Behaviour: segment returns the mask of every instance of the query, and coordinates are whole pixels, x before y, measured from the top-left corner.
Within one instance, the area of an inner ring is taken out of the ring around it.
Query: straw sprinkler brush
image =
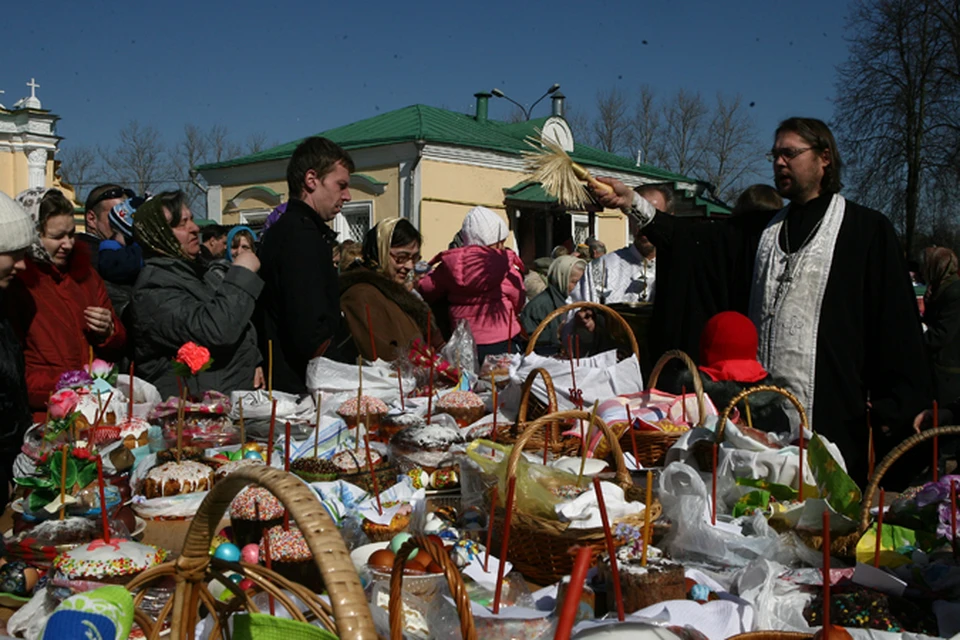
[[[560,145],[551,140],[529,137],[525,141],[534,149],[523,153],[526,164],[525,168],[531,175],[531,180],[540,182],[545,191],[557,199],[560,204],[570,209],[582,210],[594,202],[584,182],[597,192],[604,193],[612,192],[612,187],[598,181],[583,167],[572,160]]]

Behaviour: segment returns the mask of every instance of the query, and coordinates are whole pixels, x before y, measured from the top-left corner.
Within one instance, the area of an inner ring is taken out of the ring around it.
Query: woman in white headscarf
[[[547,276],[548,284],[547,290],[541,293],[529,302],[519,318],[527,335],[531,335],[550,313],[568,303],[570,294],[581,280],[587,263],[582,259],[566,255],[557,258],[552,262]],[[560,335],[563,319],[559,317],[553,320],[539,337],[534,351],[541,355],[554,355],[561,350],[562,342]]]
[[[424,299],[431,304],[447,302],[451,331],[462,321],[467,322],[476,343],[481,363],[486,355],[507,353],[513,351],[514,339],[521,332],[518,317],[525,303],[523,264],[514,252],[504,247],[508,232],[505,220],[489,209],[478,206],[470,210],[465,217],[460,233],[464,246],[444,251],[430,261],[436,267],[419,281],[419,289]]]

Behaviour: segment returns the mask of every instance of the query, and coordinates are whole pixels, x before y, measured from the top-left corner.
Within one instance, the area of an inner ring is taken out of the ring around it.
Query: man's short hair
[[[675,213],[675,206],[674,193],[672,188],[665,184],[647,184],[636,187],[635,191],[642,196],[646,193],[653,192],[659,193],[663,198],[665,204],[665,208],[663,212],[671,215]]]
[[[293,198],[299,198],[303,190],[307,172],[313,169],[321,180],[332,171],[337,162],[342,162],[350,174],[356,169],[349,153],[333,142],[325,138],[315,136],[306,139],[299,144],[294,151],[288,164],[287,173],[288,197]]]
[[[211,224],[201,228],[201,241],[204,243],[212,239],[218,239],[227,235],[227,230],[225,227],[218,224]]]
[[[105,200],[117,198],[122,198],[126,199],[133,196],[133,192],[123,188],[121,186],[111,183],[98,186],[91,190],[85,202],[85,211],[89,211]]]
[[[783,208],[783,200],[776,189],[772,186],[765,184],[754,184],[743,191],[738,198],[732,212],[735,216],[742,213],[758,211],[775,211]]]
[[[776,130],[774,138],[784,132],[791,132],[796,134],[806,141],[815,151],[822,155],[825,150],[829,149],[831,162],[826,168],[821,183],[821,193],[837,193],[842,189],[841,175],[842,163],[838,148],[834,137],[828,126],[821,120],[813,118],[791,117],[781,122]]]

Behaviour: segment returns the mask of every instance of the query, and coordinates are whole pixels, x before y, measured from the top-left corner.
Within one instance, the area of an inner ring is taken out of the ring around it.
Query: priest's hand
[[[919,434],[922,430],[933,427],[933,411],[928,409],[923,411],[915,417],[913,424],[914,431]],[[953,421],[952,411],[948,409],[939,409],[939,424],[951,424]]]
[[[255,370],[253,382],[253,389],[261,389],[265,387],[265,379],[263,369],[262,367],[257,367]]]
[[[628,209],[632,206],[634,193],[632,189],[617,179],[612,178],[600,177],[597,181],[608,185],[614,188],[612,192],[591,189],[596,198],[604,207],[614,209]]]

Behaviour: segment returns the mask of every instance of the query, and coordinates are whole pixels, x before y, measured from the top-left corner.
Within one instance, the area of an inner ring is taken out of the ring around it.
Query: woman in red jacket
[[[91,265],[89,251],[85,244],[74,242],[75,228],[72,203],[58,190],[50,190],[40,199],[36,214],[39,241],[32,246],[26,261],[26,268],[11,285],[6,298],[7,313],[23,345],[29,402],[35,421],[43,421],[49,396],[63,371],[80,369],[87,363],[90,346],[98,357],[110,362],[120,360],[126,339],[125,329],[115,313],[101,278]]]
[[[496,213],[487,208],[478,206],[467,212],[461,231],[465,246],[443,252],[430,261],[437,266],[419,281],[419,289],[424,299],[429,303],[446,300],[449,305],[450,326],[453,331],[461,320],[467,321],[474,338],[481,364],[486,355],[512,352],[513,340],[522,331],[517,317],[525,303],[523,264],[515,254],[504,246],[507,235],[507,225]]]

